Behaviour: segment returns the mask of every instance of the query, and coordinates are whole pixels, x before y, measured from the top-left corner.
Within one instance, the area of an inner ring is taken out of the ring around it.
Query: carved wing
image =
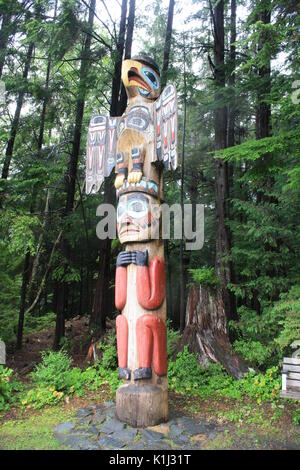
[[[161,160],[167,170],[176,170],[178,163],[177,140],[178,140],[177,133],[177,96],[176,89],[174,84],[168,84],[160,96],[155,103],[154,117],[155,123],[155,134],[156,154],[153,161]]]
[[[117,130],[118,118],[98,115],[92,118],[90,122],[87,139],[86,162],[86,194],[94,193],[98,192],[105,177],[109,176],[115,165],[116,158],[117,138]]]

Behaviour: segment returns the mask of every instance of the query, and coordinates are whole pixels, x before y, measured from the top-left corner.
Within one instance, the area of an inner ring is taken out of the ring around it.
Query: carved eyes
[[[129,216],[135,219],[136,218],[140,218],[146,216],[148,210],[146,204],[145,205],[143,201],[133,201],[128,204],[128,206],[127,211]]]
[[[155,72],[152,70],[146,67],[142,67],[141,71],[144,78],[151,88],[155,90],[158,90],[159,86],[159,79]]]
[[[130,201],[125,202],[125,201],[119,202],[117,212],[117,221],[118,223],[125,213],[132,219],[139,219],[146,216],[148,212],[148,206],[146,201],[140,200],[139,201],[138,197]]]

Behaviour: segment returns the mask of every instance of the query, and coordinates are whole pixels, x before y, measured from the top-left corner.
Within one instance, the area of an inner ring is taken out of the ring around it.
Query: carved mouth
[[[129,82],[134,82],[139,86],[145,90],[147,91],[151,91],[151,89],[150,87],[143,79],[138,73],[138,70],[134,67],[133,67],[129,70],[128,74],[128,78]]]

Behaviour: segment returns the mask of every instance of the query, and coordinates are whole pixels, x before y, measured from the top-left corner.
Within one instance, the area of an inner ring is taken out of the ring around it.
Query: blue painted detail
[[[140,95],[145,97],[149,95],[150,93],[150,91],[145,90],[139,87],[138,90],[140,94]]]
[[[159,79],[155,72],[151,69],[147,67],[142,67],[141,71],[143,76],[143,77],[152,89],[157,90],[158,90],[159,86]]]

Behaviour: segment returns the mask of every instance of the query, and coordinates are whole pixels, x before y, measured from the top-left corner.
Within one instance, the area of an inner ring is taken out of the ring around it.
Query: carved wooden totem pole
[[[175,85],[169,84],[160,95],[160,81],[159,68],[149,56],[142,54],[129,60],[124,60],[122,67],[122,78],[127,94],[129,102],[123,117],[95,116],[90,123],[87,146],[86,193],[98,192],[105,176],[109,176],[114,166],[116,174],[115,185],[118,203],[117,212],[117,229],[120,242],[125,245],[125,250],[120,253],[117,259],[115,287],[115,306],[121,313],[116,319],[119,374],[125,383],[117,390],[116,399],[117,418],[134,426],[144,426],[155,425],[168,419],[167,375],[166,300],[166,287],[163,242],[161,238],[161,220],[159,208],[163,198],[162,168],[175,170],[177,166],[177,99]]]

